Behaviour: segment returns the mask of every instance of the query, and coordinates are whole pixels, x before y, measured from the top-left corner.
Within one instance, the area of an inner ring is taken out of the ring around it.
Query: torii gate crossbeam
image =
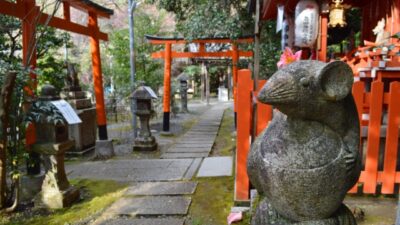
[[[99,140],[108,140],[106,121],[102,76],[99,40],[108,40],[107,34],[100,31],[98,25],[98,17],[109,18],[113,13],[113,11],[88,0],[63,0],[63,18],[49,15],[40,11],[40,7],[36,5],[35,0],[16,0],[15,3],[4,0],[0,0],[0,14],[11,16],[20,19],[22,23],[23,62],[25,66],[36,67],[36,53],[35,49],[29,49],[34,43],[36,27],[37,24],[44,24],[56,28],[90,37],[90,44],[92,59],[94,89],[96,100],[96,109]],[[70,8],[72,7],[88,14],[88,25],[86,26],[71,21]],[[27,144],[35,142],[34,136],[27,134]],[[36,74],[31,74],[33,81],[36,82]]]
[[[253,51],[239,51],[237,44],[240,43],[251,43],[254,41],[253,37],[248,37],[240,38],[236,40],[232,40],[228,38],[221,38],[199,39],[188,42],[182,38],[170,38],[150,36],[146,35],[148,42],[155,45],[165,45],[164,51],[156,52],[152,54],[152,58],[159,58],[164,59],[164,80],[163,109],[163,133],[170,133],[170,108],[171,74],[171,62],[173,58],[204,58],[211,57],[232,58],[232,67],[233,85],[234,103],[235,115],[236,113],[236,95],[237,79],[238,69],[237,65],[240,57],[253,57]],[[188,43],[195,43],[199,44],[199,52],[180,52],[172,51],[172,44],[186,44]],[[231,44],[231,49],[227,51],[211,52],[206,51],[205,45],[206,43]]]

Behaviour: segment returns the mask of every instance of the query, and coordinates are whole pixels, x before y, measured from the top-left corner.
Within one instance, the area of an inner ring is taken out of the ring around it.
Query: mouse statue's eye
[[[304,87],[308,87],[309,85],[309,79],[308,79],[304,77],[300,79],[300,84]]]

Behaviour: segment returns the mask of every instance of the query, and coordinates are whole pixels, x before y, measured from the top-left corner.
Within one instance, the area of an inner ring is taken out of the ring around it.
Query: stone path
[[[187,132],[173,145],[162,154],[160,158],[196,158],[207,157],[211,151],[213,145],[223,116],[223,113],[226,108],[224,105],[216,105],[204,113],[201,117],[199,122],[195,125]]]
[[[199,117],[199,122],[183,135],[171,146],[161,154],[161,159],[117,159],[104,161],[88,162],[77,165],[67,165],[68,177],[75,178],[107,179],[130,183],[122,198],[118,200],[99,217],[93,224],[100,224],[123,225],[128,224],[137,225],[183,225],[191,203],[191,196],[195,191],[198,183],[189,181],[195,176],[205,157],[209,156],[219,129],[223,114],[228,104],[219,104],[211,107]],[[232,158],[226,157],[212,157],[205,159],[204,171],[207,171],[202,176],[213,176],[212,170],[223,163],[230,164],[215,171],[218,176],[229,176],[232,172]]]

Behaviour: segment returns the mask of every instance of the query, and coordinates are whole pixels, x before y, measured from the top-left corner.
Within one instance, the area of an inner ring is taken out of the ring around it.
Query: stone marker
[[[249,154],[247,167],[250,180],[263,197],[252,220],[252,225],[293,224],[322,225],[352,225],[356,223],[351,212],[342,202],[348,190],[355,185],[360,174],[359,137],[359,124],[357,110],[351,92],[353,80],[353,74],[351,68],[344,62],[336,61],[328,64],[317,61],[297,61],[276,72],[263,87],[258,97],[261,102],[275,106],[280,111],[275,111],[274,116],[268,127],[261,133],[253,144]]]
[[[156,99],[157,97],[154,92],[150,87],[149,87],[142,84],[132,93],[131,97],[136,101],[137,108],[135,112],[135,116],[138,116],[140,121],[140,129],[138,135],[134,140],[133,150],[144,151],[150,151],[157,150],[157,143],[154,136],[152,136],[151,131],[149,125],[149,121],[151,116],[153,112],[152,105],[151,103],[152,99]]]
[[[47,118],[49,115],[42,112],[41,121],[36,121],[35,125],[36,129],[36,143],[32,145],[32,150],[42,155],[42,159],[45,170],[45,177],[42,185],[42,189],[40,197],[41,202],[49,208],[62,208],[70,206],[71,204],[79,199],[79,190],[73,186],[70,185],[65,172],[64,163],[64,152],[74,146],[74,141],[68,139],[68,125],[64,119],[64,124],[58,123],[54,124],[53,120],[49,123]],[[42,89],[42,93],[38,100],[41,101],[49,107],[51,107],[51,103],[49,101],[58,99],[58,97],[54,96],[55,88],[50,85],[45,85]]]
[[[75,68],[75,64],[67,63],[67,75],[65,78],[65,86],[61,94],[62,98],[66,100],[75,110],[82,122],[78,124],[69,124],[69,138],[75,140],[75,147],[68,151],[66,155],[81,155],[89,152],[93,150],[95,146],[96,140],[96,108],[92,106],[91,100],[86,96],[86,92],[82,91],[77,74]]]
[[[181,107],[181,112],[183,113],[187,113],[188,111],[187,103],[188,103],[187,93],[188,87],[188,82],[189,78],[187,74],[183,72],[182,73],[178,75],[177,80],[178,80],[180,84],[180,89]]]

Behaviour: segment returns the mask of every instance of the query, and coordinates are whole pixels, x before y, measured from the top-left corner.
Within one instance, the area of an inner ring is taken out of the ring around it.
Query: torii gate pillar
[[[167,43],[165,44],[164,65],[164,84],[163,82],[164,87],[163,100],[163,133],[167,134],[170,133],[170,106],[171,86],[171,43]]]
[[[106,119],[106,114],[105,110],[104,97],[102,73],[101,66],[100,49],[98,33],[99,32],[98,25],[97,14],[89,12],[89,22],[88,26],[91,31],[90,42],[90,46],[92,58],[92,65],[93,75],[94,89],[96,100],[96,107],[98,130],[99,140],[106,140],[108,139]]]

